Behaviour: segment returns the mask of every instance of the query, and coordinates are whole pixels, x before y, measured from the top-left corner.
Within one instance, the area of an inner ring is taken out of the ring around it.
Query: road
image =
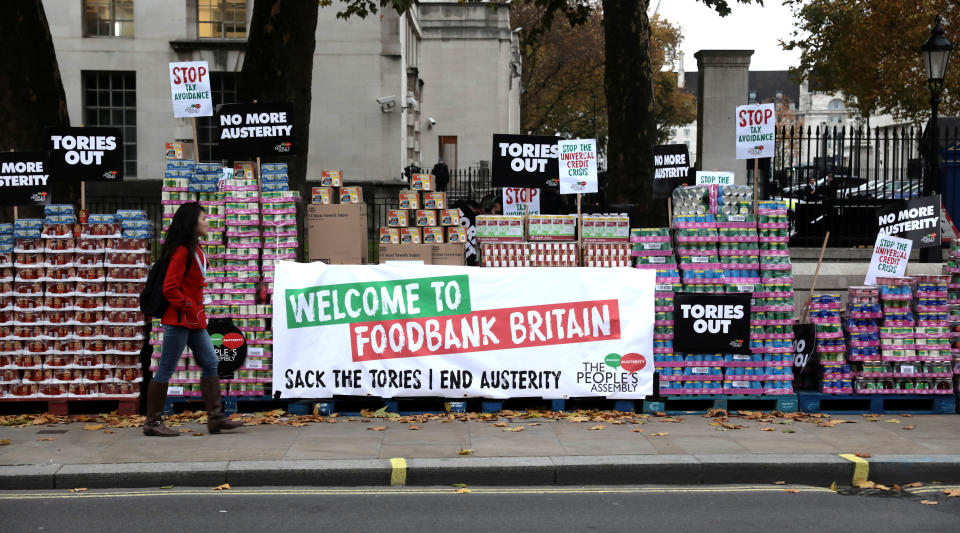
[[[203,489],[88,490],[83,492],[43,491],[24,493],[0,492],[0,514],[3,532],[89,532],[216,531],[245,532],[329,531],[411,533],[427,531],[485,532],[636,531],[841,531],[845,533],[864,531],[960,531],[960,497],[949,498],[941,493],[944,487],[926,487],[909,496],[840,495],[824,488],[797,486],[739,486],[645,487],[578,488],[574,487],[470,488],[470,493],[458,494],[455,487],[306,489],[245,488],[219,492]],[[921,504],[922,499],[940,502],[936,505]]]

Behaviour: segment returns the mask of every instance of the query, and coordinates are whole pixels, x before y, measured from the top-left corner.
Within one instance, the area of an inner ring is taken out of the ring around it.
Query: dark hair
[[[176,212],[168,230],[161,253],[161,259],[170,258],[179,246],[185,246],[189,254],[193,254],[198,245],[197,228],[200,213],[204,211],[198,202],[190,202],[180,206]]]

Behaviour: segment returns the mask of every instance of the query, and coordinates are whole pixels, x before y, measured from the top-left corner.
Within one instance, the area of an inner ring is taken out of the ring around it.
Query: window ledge
[[[168,42],[174,51],[179,53],[188,52],[199,50],[244,50],[246,43],[246,39],[219,39],[214,38],[210,39],[174,40]]]

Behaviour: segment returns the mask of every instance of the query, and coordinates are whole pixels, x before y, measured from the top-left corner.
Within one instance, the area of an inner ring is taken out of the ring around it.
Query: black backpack
[[[169,303],[163,293],[163,287],[166,275],[170,262],[170,258],[168,257],[157,261],[152,265],[149,271],[147,280],[143,289],[140,294],[140,308],[142,313],[147,317],[162,318],[167,310]],[[192,260],[187,262],[184,272],[184,277],[189,270],[193,262]]]

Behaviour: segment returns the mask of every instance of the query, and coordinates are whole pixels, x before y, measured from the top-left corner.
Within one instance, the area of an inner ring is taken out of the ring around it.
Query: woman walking
[[[208,225],[205,212],[197,202],[183,204],[176,212],[165,239],[159,261],[170,261],[163,284],[163,294],[169,305],[161,320],[164,330],[162,350],[158,368],[147,390],[147,416],[143,429],[146,436],[178,436],[178,432],[165,426],[162,419],[169,381],[176,368],[185,347],[189,346],[197,362],[202,368],[201,391],[208,417],[208,430],[211,434],[240,427],[243,423],[226,419],[222,405],[218,372],[218,359],[207,331],[203,297],[207,266],[206,257],[198,241],[207,235]]]

